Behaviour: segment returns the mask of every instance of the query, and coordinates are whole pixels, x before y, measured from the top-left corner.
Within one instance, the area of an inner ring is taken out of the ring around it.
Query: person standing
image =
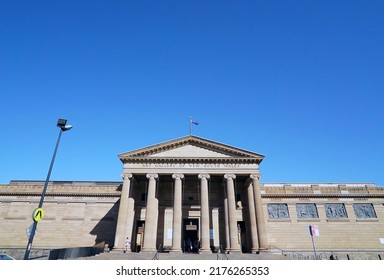
[[[125,254],[128,250],[129,249],[130,251],[131,242],[128,236],[125,241],[125,248],[124,252]]]

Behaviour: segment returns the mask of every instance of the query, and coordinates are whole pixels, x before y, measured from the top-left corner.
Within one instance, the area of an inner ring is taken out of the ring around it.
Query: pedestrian
[[[131,242],[128,236],[125,241],[125,248],[124,253],[125,253],[129,250],[127,249],[131,250],[130,249]]]
[[[186,244],[187,249],[186,247],[188,253],[190,253],[192,250],[192,240],[191,242],[190,238],[188,238]]]

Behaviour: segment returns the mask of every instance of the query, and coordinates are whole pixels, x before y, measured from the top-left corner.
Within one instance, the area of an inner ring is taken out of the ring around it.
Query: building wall
[[[308,230],[308,225],[317,225],[321,235],[314,237],[316,247],[320,250],[382,250],[384,245],[380,243],[380,238],[384,238],[384,187],[334,184],[321,187],[304,184],[296,186],[283,186],[283,184],[261,184],[264,215],[267,229],[268,243],[272,249],[293,250],[312,250],[312,242]],[[70,182],[50,184],[43,207],[46,216],[38,225],[37,232],[33,244],[33,248],[54,248],[91,246],[103,242],[113,245],[114,241],[121,189],[121,183],[91,183]],[[26,229],[32,224],[32,213],[38,204],[42,187],[42,183],[36,184],[28,182],[18,184],[0,185],[0,248],[24,248],[27,243]],[[211,246],[225,245],[224,209],[223,211],[224,189],[218,178],[212,177],[210,183],[210,228],[213,229]],[[157,243],[166,246],[170,246],[169,230],[172,226],[173,213],[172,204],[172,177],[162,179],[158,194],[160,198]],[[183,195],[183,207],[184,217],[199,218],[198,196],[197,178],[186,178]],[[236,213],[238,221],[244,221],[246,229],[243,245],[249,249],[250,237],[248,208],[245,190],[245,182],[240,180],[236,186],[236,192],[239,196],[238,207]],[[133,184],[135,203],[135,220],[145,220],[145,201],[141,197],[146,191],[145,180],[138,177]],[[296,207],[298,203],[313,203],[317,208],[318,217],[299,218]],[[326,204],[339,203],[345,206],[346,218],[329,218],[326,213]],[[353,206],[358,203],[372,204],[376,217],[357,217]],[[287,206],[287,213],[282,210],[281,217],[272,217],[269,210],[270,204],[282,204]]]
[[[277,248],[285,250],[309,250],[313,248],[311,237],[308,230],[309,225],[318,225],[319,235],[314,237],[315,246],[319,250],[382,250],[384,246],[380,241],[384,236],[384,201],[383,194],[384,188],[372,186],[368,187],[354,186],[344,186],[340,187],[337,183],[331,186],[321,188],[295,187],[288,187],[277,189],[280,187],[265,187],[264,190],[263,208],[267,223],[268,239],[269,245],[273,248]],[[297,204],[308,203],[313,204],[317,207],[318,217],[299,217],[297,211]],[[268,211],[268,204],[283,204],[288,206],[289,217],[273,218]],[[327,213],[327,205],[333,204],[344,205],[347,217],[330,217]],[[375,213],[375,217],[370,217],[362,215],[357,216],[354,206],[360,208],[363,205],[371,205]],[[298,197],[285,197],[290,193],[296,193]],[[268,195],[275,193],[273,197]]]
[[[48,186],[48,190],[43,204],[44,214],[43,220],[38,223],[36,234],[33,243],[33,248],[58,248],[91,246],[104,241],[109,244],[113,244],[116,227],[116,223],[118,208],[118,201],[120,194],[118,188],[120,183],[109,185],[95,185],[91,183],[78,185],[62,183]],[[32,214],[39,204],[41,191],[44,186],[40,184],[27,183],[19,185],[15,184],[5,185],[0,185],[0,247],[7,248],[23,248],[28,244],[27,229],[33,222]]]

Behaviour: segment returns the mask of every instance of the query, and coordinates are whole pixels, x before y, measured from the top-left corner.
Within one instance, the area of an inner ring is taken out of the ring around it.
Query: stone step
[[[130,252],[124,253],[121,251],[110,251],[93,256],[82,258],[80,259],[97,260],[151,260],[155,259],[160,260],[228,260],[287,260],[290,258],[277,254],[268,253],[256,254],[248,254],[234,253],[226,254],[206,253],[202,254],[190,253],[162,253],[146,252],[134,253]]]

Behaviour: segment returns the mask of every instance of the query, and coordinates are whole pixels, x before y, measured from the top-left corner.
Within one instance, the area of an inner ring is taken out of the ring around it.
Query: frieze
[[[267,205],[268,213],[268,215],[270,219],[285,219],[289,218],[289,213],[287,204],[281,203],[271,203]]]
[[[354,211],[356,216],[358,219],[362,219],[377,218],[373,205],[370,203],[354,203],[353,206]]]
[[[307,218],[318,218],[318,214],[316,206],[314,203],[299,203],[301,204],[296,204],[297,213],[297,217],[300,219]]]
[[[137,166],[141,166],[145,168],[239,168],[243,166],[242,164],[234,163],[225,163],[227,164],[219,163],[145,163],[141,164],[137,164]]]
[[[331,204],[326,204],[324,205],[326,213],[327,218],[332,218],[330,219],[339,218],[346,218],[348,217],[347,214],[345,207],[345,205],[341,203],[329,203]]]

